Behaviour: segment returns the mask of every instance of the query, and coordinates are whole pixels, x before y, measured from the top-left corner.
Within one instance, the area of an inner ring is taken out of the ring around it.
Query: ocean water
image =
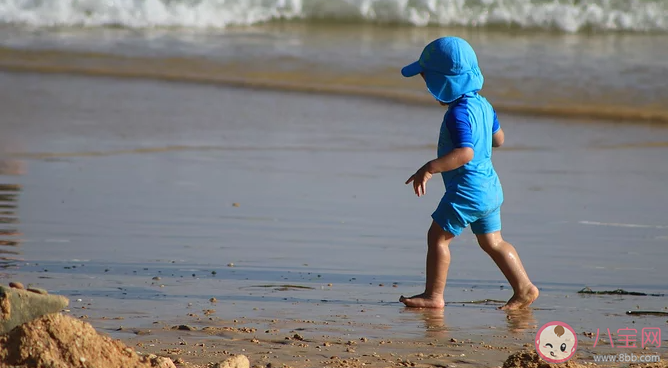
[[[85,74],[132,78],[164,79],[200,83],[230,84],[389,98],[406,103],[431,103],[420,79],[406,80],[399,75],[400,68],[416,59],[425,44],[438,37],[452,34],[466,38],[476,50],[486,81],[482,91],[500,111],[533,115],[638,122],[668,123],[668,88],[664,78],[668,73],[668,3],[661,1],[600,0],[594,1],[493,0],[479,1],[434,0],[428,1],[317,0],[283,1],[163,1],[34,1],[0,0],[0,68],[17,71]]]

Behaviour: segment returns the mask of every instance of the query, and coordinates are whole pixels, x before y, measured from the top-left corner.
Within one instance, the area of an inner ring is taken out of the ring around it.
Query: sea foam
[[[668,32],[668,1],[662,0],[0,0],[0,24],[19,24],[40,27],[63,26],[83,27],[112,26],[132,28],[179,27],[202,29],[207,28],[220,29],[232,26],[249,25],[278,20],[324,20],[335,21],[403,24],[417,26],[462,26],[469,27],[510,26],[527,29],[549,29],[572,33],[587,29],[601,31]]]

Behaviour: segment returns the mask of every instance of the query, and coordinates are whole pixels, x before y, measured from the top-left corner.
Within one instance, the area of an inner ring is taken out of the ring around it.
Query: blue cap
[[[477,57],[472,47],[463,39],[456,37],[443,37],[433,41],[425,47],[418,61],[404,67],[401,72],[404,77],[412,77],[423,72],[428,91],[438,100],[445,103],[450,103],[468,93],[479,91],[483,87],[484,79],[478,65]]]

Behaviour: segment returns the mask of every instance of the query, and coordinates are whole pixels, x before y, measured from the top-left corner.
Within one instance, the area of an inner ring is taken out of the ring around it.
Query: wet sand
[[[552,320],[564,320],[580,333],[609,329],[665,326],[665,317],[625,315],[626,310],[666,310],[666,296],[597,296],[577,294],[583,288],[666,294],[664,259],[668,228],[663,215],[668,204],[666,159],[668,130],[655,126],[535,118],[501,115],[508,145],[495,153],[495,163],[505,189],[504,235],[515,244],[541,296],[529,313],[513,316],[495,309],[500,303],[474,304],[469,301],[509,299],[512,291],[468,231],[452,247],[453,259],[445,297],[449,303],[441,313],[405,310],[397,297],[422,291],[426,232],[443,186],[437,179],[429,183],[426,197],[417,199],[403,183],[414,170],[433,157],[442,110],[437,106],[410,106],[354,97],[312,95],[146,81],[20,74],[0,74],[2,106],[2,131],[4,167],[21,167],[0,175],[1,184],[21,187],[3,195],[2,205],[14,207],[3,237],[3,249],[13,251],[3,268],[1,277],[44,288],[72,299],[71,314],[139,348],[202,365],[228,353],[248,353],[252,364],[303,366],[348,365],[353,358],[372,366],[400,365],[399,360],[425,365],[500,366],[507,355],[532,343],[537,328]],[[582,359],[607,349],[582,337]],[[195,327],[195,331],[171,330],[180,324]]]
[[[389,366],[418,367],[497,367],[503,362],[503,368],[550,368],[533,350],[531,343],[521,344],[521,338],[493,330],[482,334],[469,334],[467,339],[459,340],[442,331],[442,311],[411,311],[422,315],[429,331],[425,336],[405,339],[395,336],[381,339],[365,337],[370,331],[363,323],[327,321],[291,320],[274,319],[270,321],[252,320],[247,319],[227,321],[216,318],[214,309],[207,309],[202,312],[208,318],[204,323],[196,313],[189,314],[194,325],[183,324],[171,326],[162,321],[155,321],[152,329],[134,329],[127,332],[137,336],[115,339],[97,331],[82,317],[82,321],[67,315],[49,315],[16,328],[8,336],[0,336],[0,360],[7,356],[13,366],[22,364],[16,357],[16,352],[32,357],[25,367],[70,366],[124,366],[130,364],[145,367],[153,366],[170,367],[178,366],[191,367],[212,367],[225,366],[228,361],[241,358],[254,367],[326,367],[385,367]],[[593,341],[578,341],[579,353],[561,367],[568,368],[580,368],[590,366],[619,366],[615,364],[592,364],[591,347]],[[624,353],[662,358],[657,354],[648,354],[648,349],[626,349]],[[612,348],[601,347],[602,338],[596,353],[616,354]],[[342,337],[331,333],[355,328],[355,332]],[[666,368],[665,363],[652,363],[652,368]],[[519,314],[511,314],[508,319],[522,320]],[[264,332],[257,328],[266,328]]]

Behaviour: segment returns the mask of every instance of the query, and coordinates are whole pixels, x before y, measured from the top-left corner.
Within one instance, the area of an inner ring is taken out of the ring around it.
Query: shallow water
[[[437,37],[452,35],[464,37],[475,47],[486,82],[483,91],[500,111],[580,118],[586,117],[628,122],[668,122],[668,89],[663,81],[668,69],[668,35],[661,33],[559,33],[529,29],[423,28],[387,25],[289,22],[220,29],[169,29],[67,28],[29,28],[5,25],[0,33],[0,67],[9,70],[22,70],[32,72],[60,72],[140,78],[175,79],[194,81],[243,82],[279,86],[283,89],[308,88],[319,90],[337,89],[349,93],[399,98],[405,101],[429,101],[421,80],[402,78],[399,72],[401,67],[415,60],[426,44]],[[48,53],[26,53],[22,50],[48,50]]]
[[[164,83],[64,76],[0,74],[0,83],[13,88],[1,90],[3,165],[1,203],[12,220],[2,224],[3,250],[19,254],[5,254],[3,278],[28,282],[71,297],[75,313],[91,315],[97,325],[114,330],[119,322],[98,318],[125,315],[124,326],[150,326],[155,319],[174,319],[186,313],[188,302],[204,308],[216,296],[222,319],[283,317],[320,320],[345,315],[381,335],[417,336],[429,331],[429,315],[404,311],[397,297],[422,291],[426,231],[443,187],[437,179],[429,183],[427,196],[417,199],[403,181],[434,155],[441,108],[392,104],[366,99]],[[586,285],[596,290],[622,289],[667,295],[665,264],[668,225],[663,215],[668,204],[666,158],[668,130],[655,127],[540,120],[501,114],[508,145],[495,153],[495,163],[505,188],[504,235],[517,246],[529,274],[542,291],[528,325],[562,319],[582,330],[666,322],[661,318],[624,316],[629,309],[664,310],[668,297],[581,296],[576,293]],[[457,302],[485,299],[506,300],[512,293],[499,272],[468,231],[452,245],[453,262],[448,281],[447,306],[442,329],[471,332],[494,328],[516,329],[494,305],[462,305]],[[280,291],[258,285],[302,285],[314,288]]]

